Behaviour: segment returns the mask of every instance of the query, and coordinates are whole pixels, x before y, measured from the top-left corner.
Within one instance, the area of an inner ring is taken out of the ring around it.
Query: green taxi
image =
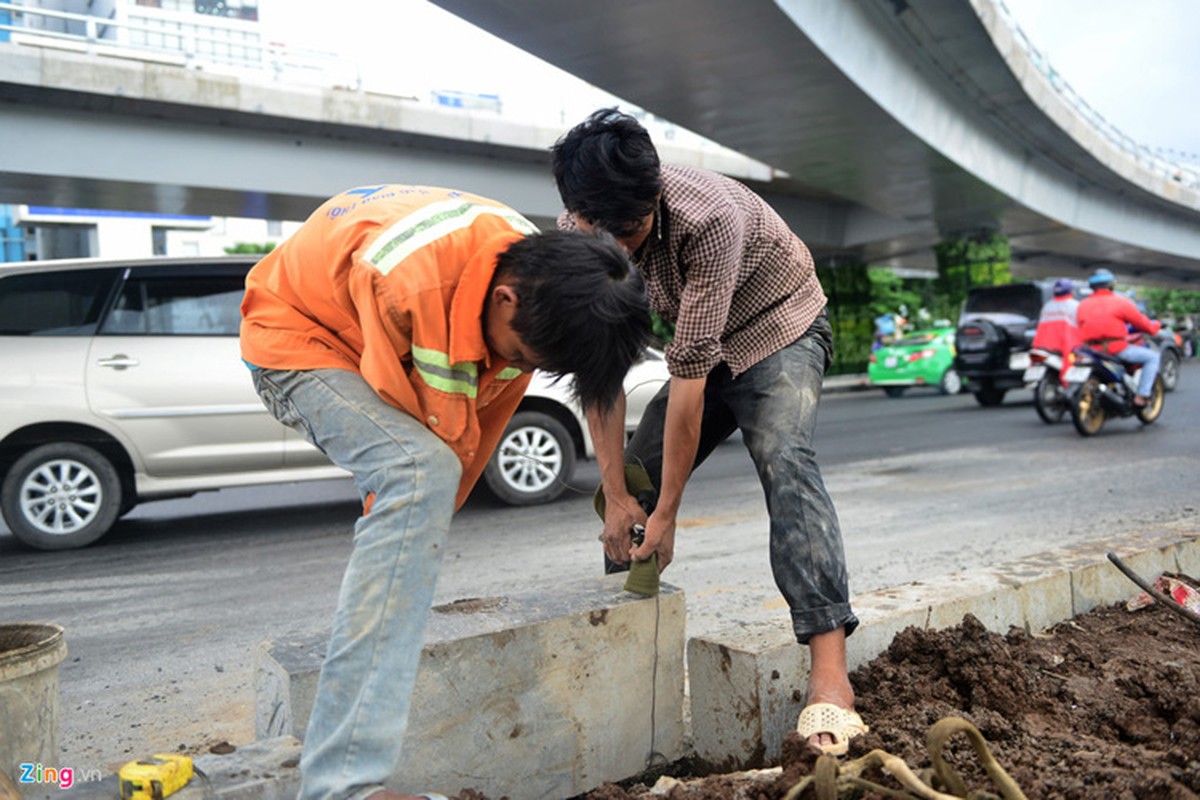
[[[900,397],[909,386],[935,386],[944,394],[957,394],[962,388],[962,382],[953,368],[955,351],[953,326],[904,333],[901,339],[873,351],[868,366],[868,377],[872,385],[883,387],[890,397]]]

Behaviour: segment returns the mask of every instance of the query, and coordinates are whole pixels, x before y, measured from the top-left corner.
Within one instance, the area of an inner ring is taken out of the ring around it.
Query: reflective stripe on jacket
[[[359,372],[384,400],[420,420],[452,448],[464,465],[457,504],[464,502],[522,397],[530,378],[487,351],[481,318],[499,252],[536,228],[513,210],[495,201],[454,190],[422,186],[382,185],[349,190],[323,203],[294,235],[265,257],[250,271],[242,307],[241,346],[244,360],[259,367],[292,370],[339,368]]]
[[[1061,298],[1055,298],[1046,303],[1041,311],[1032,346],[1064,354],[1070,353],[1078,343],[1077,312],[1079,302],[1069,295]]]

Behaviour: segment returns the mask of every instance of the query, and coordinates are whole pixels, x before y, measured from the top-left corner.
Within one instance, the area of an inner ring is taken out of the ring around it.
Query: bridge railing
[[[1006,5],[1003,0],[997,0],[997,4],[1010,27],[1016,35],[1016,39],[1032,62],[1062,99],[1111,142],[1134,158],[1141,167],[1166,178],[1192,188],[1200,188],[1200,163],[1167,158],[1148,146],[1133,139],[1091,106],[1055,69],[1047,57],[1033,45]]]

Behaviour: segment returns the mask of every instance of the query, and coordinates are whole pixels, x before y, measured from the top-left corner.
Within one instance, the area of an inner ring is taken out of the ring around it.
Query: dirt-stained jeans
[[[267,407],[280,421],[302,433],[336,464],[351,472],[362,495],[375,494],[370,511],[355,524],[354,547],[342,582],[329,645],[303,747],[301,800],[358,800],[381,788],[396,766],[407,719],[429,611],[449,529],[461,472],[460,461],[438,437],[413,417],[382,401],[358,374],[349,371],[326,369],[307,371],[254,370],[254,384]]]
[[[814,635],[844,627],[848,636],[859,624],[850,607],[845,555],[837,516],[821,476],[812,445],[823,375],[832,358],[832,335],[827,316],[821,315],[801,338],[750,368],[735,380],[727,366],[721,363],[708,375],[702,424],[694,471],[735,429],[740,429],[764,490],[770,521],[770,558],[775,582],[789,605],[797,641],[804,644]],[[650,403],[626,451],[626,462],[643,464],[656,487],[661,486],[663,436],[669,387],[665,386]]]

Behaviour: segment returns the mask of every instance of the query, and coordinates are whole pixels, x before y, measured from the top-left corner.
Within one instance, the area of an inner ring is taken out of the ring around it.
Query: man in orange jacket
[[[651,328],[641,277],[612,237],[553,231],[541,233],[512,209],[477,195],[434,187],[379,185],[346,191],[323,204],[296,233],[251,270],[243,303],[242,352],[262,400],[281,422],[297,429],[336,464],[351,472],[370,509],[358,521],[301,759],[302,800],[382,800],[408,797],[383,787],[398,761],[428,613],[453,511],[464,502],[517,407],[534,368],[574,376],[574,392],[586,408],[612,408],[620,394],[624,375],[641,352]]]
[[[1109,270],[1100,268],[1089,279],[1089,285],[1093,290],[1092,294],[1080,302],[1077,312],[1080,337],[1086,345],[1118,357],[1123,361],[1140,364],[1141,368],[1137,393],[1133,401],[1136,406],[1144,406],[1151,391],[1159,370],[1160,358],[1158,351],[1145,346],[1129,344],[1128,339],[1129,327],[1153,335],[1161,329],[1161,322],[1151,320],[1138,310],[1137,306],[1129,299],[1113,293],[1114,276]]]

